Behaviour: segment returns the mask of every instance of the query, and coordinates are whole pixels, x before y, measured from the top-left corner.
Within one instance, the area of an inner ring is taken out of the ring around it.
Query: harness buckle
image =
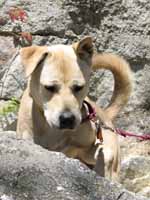
[[[101,123],[99,119],[98,118],[95,122],[96,130],[97,139],[102,143],[103,143],[103,138],[102,134]]]

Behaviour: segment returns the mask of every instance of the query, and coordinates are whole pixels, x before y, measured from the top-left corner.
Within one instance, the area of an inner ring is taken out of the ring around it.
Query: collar
[[[93,108],[91,104],[85,100],[83,101],[83,105],[87,111],[87,115],[83,118],[82,119],[81,123],[83,123],[87,121],[93,121],[95,125],[96,129],[96,133],[97,139],[98,142],[103,143],[103,139],[101,125],[99,118],[98,120],[97,117],[95,108]]]
[[[94,121],[96,120],[96,113],[95,108],[93,108],[91,104],[85,100],[83,101],[83,105],[87,111],[87,115],[83,118],[82,117],[82,122],[80,123],[83,123],[89,120]]]

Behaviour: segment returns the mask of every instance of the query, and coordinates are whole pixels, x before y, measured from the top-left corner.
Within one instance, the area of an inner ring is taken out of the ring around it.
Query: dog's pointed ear
[[[25,73],[27,77],[30,76],[35,69],[41,61],[45,58],[48,53],[48,48],[45,46],[31,46],[29,47],[25,47],[20,50],[21,61],[24,67],[25,71]]]
[[[84,59],[91,58],[93,54],[93,42],[91,37],[89,36],[86,37],[78,42],[74,44],[73,43],[73,47],[75,51],[79,57],[79,58]]]

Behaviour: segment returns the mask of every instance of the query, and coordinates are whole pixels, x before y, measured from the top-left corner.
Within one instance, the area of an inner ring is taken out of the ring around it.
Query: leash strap
[[[129,132],[123,130],[118,128],[116,128],[115,131],[116,133],[124,137],[128,137],[126,136],[131,137],[135,137],[141,140],[150,140],[150,134],[143,135],[139,135]]]
[[[101,128],[108,129],[111,131],[115,132],[115,133],[124,137],[135,137],[141,140],[150,140],[150,133],[148,134],[143,135],[139,135],[129,132],[123,130],[118,128],[113,129],[113,128],[106,125],[101,121],[98,118],[96,121],[96,112],[95,110],[90,103],[84,100],[85,101],[82,103],[86,105],[88,109],[88,113],[86,117],[82,119],[82,123],[83,123],[89,120],[94,122],[96,127],[97,140],[98,138],[102,143],[103,141],[103,140]]]

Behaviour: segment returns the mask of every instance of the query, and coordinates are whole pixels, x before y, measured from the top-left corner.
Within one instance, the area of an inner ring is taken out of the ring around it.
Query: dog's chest
[[[89,124],[85,124],[80,126],[76,131],[66,131],[64,132],[59,130],[47,128],[44,131],[43,127],[41,127],[41,131],[39,131],[39,126],[37,131],[36,129],[36,134],[34,134],[34,142],[50,150],[56,151],[63,152],[66,154],[66,152],[73,151],[74,147],[76,150],[77,148],[81,149],[83,148],[87,148],[93,144],[95,140],[95,131],[90,123]]]

